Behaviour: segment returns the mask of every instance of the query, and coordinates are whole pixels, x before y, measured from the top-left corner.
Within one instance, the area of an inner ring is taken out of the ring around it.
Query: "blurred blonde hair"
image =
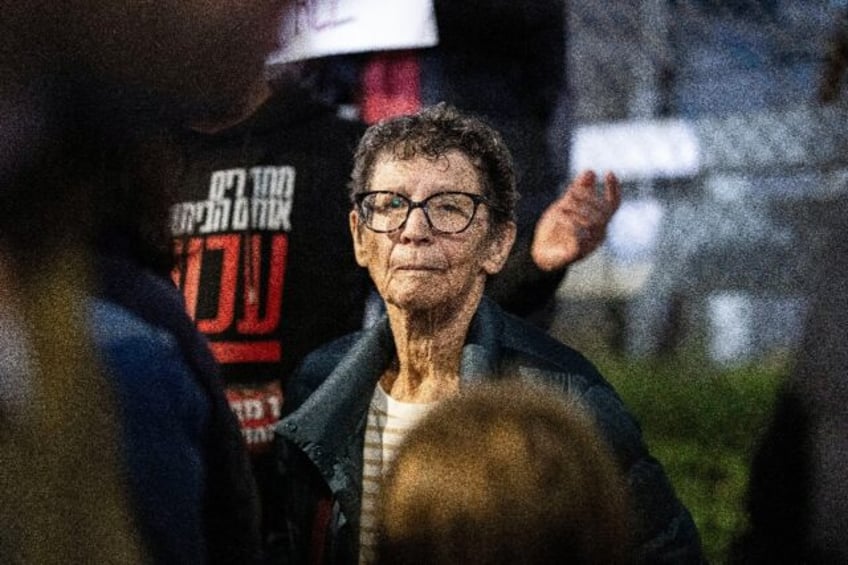
[[[423,563],[540,563],[559,562],[593,564],[628,563],[630,549],[627,495],[624,479],[589,417],[573,399],[564,398],[561,391],[511,380],[497,385],[478,386],[440,404],[408,435],[383,483],[379,509],[381,520],[378,550],[380,564]]]

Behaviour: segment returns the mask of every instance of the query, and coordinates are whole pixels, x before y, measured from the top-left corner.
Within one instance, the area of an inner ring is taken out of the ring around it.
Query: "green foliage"
[[[680,498],[692,514],[701,534],[705,551],[711,563],[725,563],[730,545],[746,526],[745,498],[747,487],[750,459],[760,437],[768,423],[778,388],[788,371],[787,363],[771,361],[741,368],[721,369],[693,356],[661,360],[637,361],[602,354],[590,356],[641,423],[646,441],[651,451],[663,465]]]

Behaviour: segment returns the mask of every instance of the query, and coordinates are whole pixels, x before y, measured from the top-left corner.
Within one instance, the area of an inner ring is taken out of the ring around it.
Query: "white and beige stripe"
[[[360,542],[360,565],[374,562],[376,537],[376,504],[382,477],[387,471],[397,449],[406,434],[436,403],[420,404],[395,401],[378,384],[372,398],[367,419],[363,457],[364,461],[363,472]]]

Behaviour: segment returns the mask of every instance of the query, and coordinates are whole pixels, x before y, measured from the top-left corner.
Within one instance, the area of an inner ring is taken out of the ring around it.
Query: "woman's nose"
[[[432,235],[432,229],[426,216],[423,208],[418,207],[411,210],[401,232],[401,238],[409,240],[416,240],[429,239]]]

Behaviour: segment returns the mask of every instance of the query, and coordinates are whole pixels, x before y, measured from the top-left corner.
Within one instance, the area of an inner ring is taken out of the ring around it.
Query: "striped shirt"
[[[398,446],[407,433],[436,403],[412,403],[400,402],[390,397],[379,384],[375,388],[368,414],[364,445],[363,486],[360,539],[360,564],[373,563],[375,556],[376,532],[376,504],[382,477],[389,467]]]

